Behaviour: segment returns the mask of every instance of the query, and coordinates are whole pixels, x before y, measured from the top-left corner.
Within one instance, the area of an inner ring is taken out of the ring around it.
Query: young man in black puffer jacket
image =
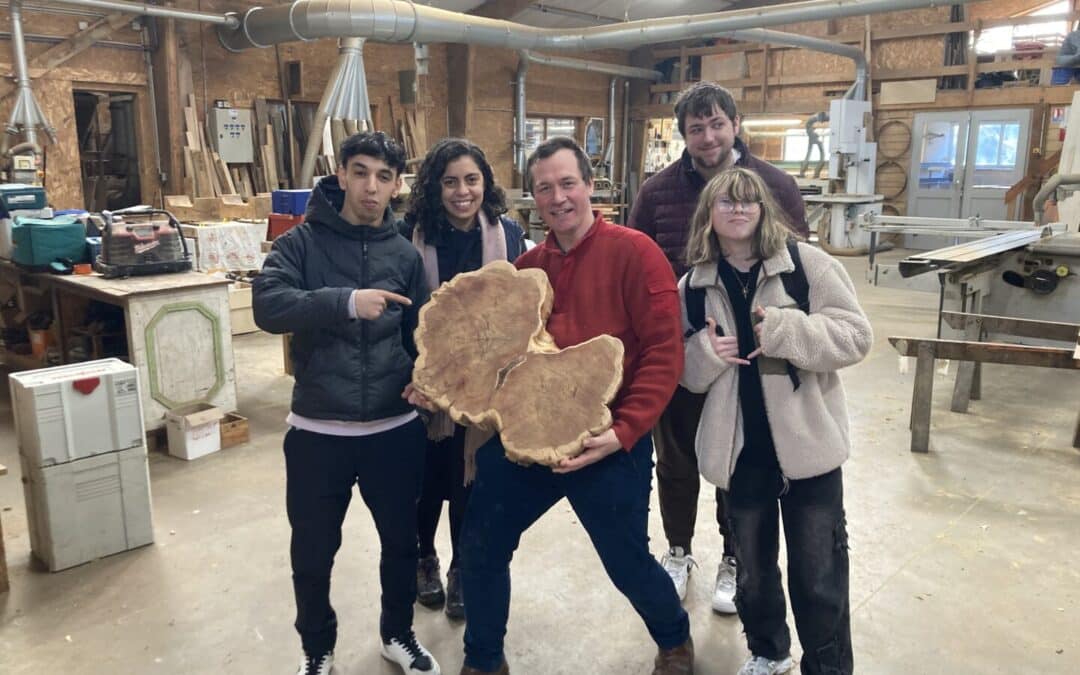
[[[342,142],[337,175],[323,178],[312,192],[304,222],[277,239],[252,289],[255,323],[270,333],[293,333],[291,352],[296,380],[284,443],[287,479],[287,512],[292,529],[291,558],[297,609],[296,624],[305,654],[297,675],[330,673],[338,623],[329,601],[330,573],[341,539],[341,526],[356,483],[376,523],[381,545],[381,654],[408,674],[439,675],[439,666],[412,632],[413,602],[416,593],[417,537],[416,504],[422,482],[426,432],[413,407],[405,400],[416,353],[412,335],[428,292],[420,256],[410,243],[399,236],[388,204],[400,189],[405,157],[401,148],[382,132],[357,134]]]

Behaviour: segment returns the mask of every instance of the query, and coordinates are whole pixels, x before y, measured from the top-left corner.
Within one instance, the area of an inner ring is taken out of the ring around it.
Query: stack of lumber
[[[185,130],[184,164],[185,170],[185,193],[193,198],[214,197],[237,195],[245,199],[260,193],[270,192],[287,184],[286,169],[283,159],[276,150],[274,122],[267,111],[265,99],[256,99],[253,119],[255,150],[255,164],[226,164],[207,142],[208,132],[198,118],[194,95],[189,94],[187,104],[184,108]]]
[[[271,212],[271,193],[262,193],[250,196],[246,202],[237,195],[225,195],[217,197],[198,197],[192,198],[187,195],[173,195],[165,196],[165,209],[181,222],[206,222],[230,220],[266,220]]]

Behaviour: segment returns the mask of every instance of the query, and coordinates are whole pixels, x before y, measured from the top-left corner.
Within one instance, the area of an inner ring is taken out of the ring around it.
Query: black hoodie
[[[400,415],[413,409],[400,395],[411,377],[416,350],[413,340],[419,309],[428,297],[422,261],[414,247],[398,234],[390,209],[379,227],[351,225],[339,215],[345,197],[335,175],[322,179],[312,192],[303,223],[277,238],[253,286],[253,308],[256,325],[270,333],[293,333],[291,352],[295,378],[291,411],[307,418],[348,421],[371,421]],[[353,289],[381,288],[410,298],[413,304],[408,307],[390,301],[385,312],[375,320],[350,320],[349,305]]]

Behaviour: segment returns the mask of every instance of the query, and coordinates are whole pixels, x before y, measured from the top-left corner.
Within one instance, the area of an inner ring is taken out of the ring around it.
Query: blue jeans
[[[647,520],[652,471],[652,440],[645,435],[629,453],[621,450],[599,462],[568,474],[554,474],[549,468],[537,465],[523,467],[507,460],[497,435],[477,451],[477,473],[468,507],[462,537],[462,581],[466,610],[465,665],[484,671],[496,671],[504,660],[503,645],[509,613],[510,593],[510,561],[524,531],[563,497],[567,498],[592,541],[609,577],[642,618],[658,647],[668,649],[681,645],[689,638],[689,620],[666,573],[648,550]]]
[[[749,649],[754,655],[776,660],[789,656],[791,641],[785,618],[786,608],[778,560],[779,544],[779,519],[782,513],[788,556],[788,586],[795,623],[804,652],[800,664],[803,675],[839,675],[853,673],[849,600],[849,566],[841,468],[814,478],[785,482],[777,466],[739,460],[725,497],[730,530],[734,539],[737,562],[737,587],[735,603],[746,634]]]

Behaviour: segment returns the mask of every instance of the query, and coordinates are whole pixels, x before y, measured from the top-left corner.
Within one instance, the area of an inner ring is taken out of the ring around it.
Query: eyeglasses
[[[761,206],[761,201],[734,201],[722,198],[715,201],[715,208],[722,213],[731,213],[735,211],[739,206],[741,211],[746,212],[759,210]]]

